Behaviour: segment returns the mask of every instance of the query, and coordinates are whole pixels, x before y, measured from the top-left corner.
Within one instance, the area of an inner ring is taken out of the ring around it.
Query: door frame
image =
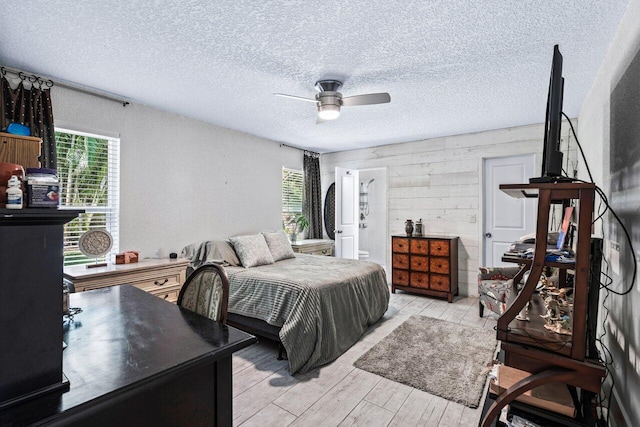
[[[482,156],[479,160],[479,183],[480,183],[478,191],[479,195],[478,213],[479,218],[478,235],[478,246],[479,250],[478,257],[479,266],[486,266],[486,257],[484,241],[484,236],[485,232],[484,228],[485,224],[485,166],[486,160],[521,156],[531,156],[533,159],[533,163],[534,171],[540,167],[540,157],[539,153],[531,152],[527,152],[523,153],[513,153],[502,156]]]

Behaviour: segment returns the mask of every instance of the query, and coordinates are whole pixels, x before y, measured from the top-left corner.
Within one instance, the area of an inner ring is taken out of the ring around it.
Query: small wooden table
[[[70,391],[63,393],[52,393],[0,411],[0,425],[150,425],[205,425],[232,426],[232,353],[256,342],[256,337],[209,319],[155,297],[133,286],[123,285],[70,295],[70,306],[82,308],[82,312],[64,325],[64,340],[67,346],[63,353],[63,370],[70,382]]]

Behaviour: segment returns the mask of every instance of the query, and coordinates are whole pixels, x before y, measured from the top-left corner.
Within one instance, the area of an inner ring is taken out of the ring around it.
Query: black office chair
[[[226,324],[227,318],[227,310],[229,295],[229,282],[226,274],[223,268],[216,264],[206,264],[196,269],[187,279],[182,287],[178,297],[177,304],[178,305],[192,311],[216,321]]]

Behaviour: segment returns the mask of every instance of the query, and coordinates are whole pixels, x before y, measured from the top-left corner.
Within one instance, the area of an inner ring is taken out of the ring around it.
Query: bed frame
[[[280,327],[273,326],[262,320],[228,312],[227,323],[228,325],[242,330],[251,334],[256,335],[277,342],[279,346],[278,360],[284,360],[283,353],[286,357],[286,352],[279,337]]]

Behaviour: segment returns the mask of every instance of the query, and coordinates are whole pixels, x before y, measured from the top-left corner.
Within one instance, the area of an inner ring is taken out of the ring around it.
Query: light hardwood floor
[[[233,355],[233,407],[234,425],[243,427],[258,426],[415,426],[466,427],[479,425],[480,409],[472,409],[402,384],[391,381],[354,367],[352,363],[413,314],[417,314],[489,329],[493,329],[497,321],[490,317],[478,318],[478,299],[473,297],[458,297],[452,302],[399,292],[392,294],[388,310],[382,319],[372,326],[358,342],[334,362],[302,375],[289,375],[287,360],[277,361],[277,347],[274,343],[264,340]]]

